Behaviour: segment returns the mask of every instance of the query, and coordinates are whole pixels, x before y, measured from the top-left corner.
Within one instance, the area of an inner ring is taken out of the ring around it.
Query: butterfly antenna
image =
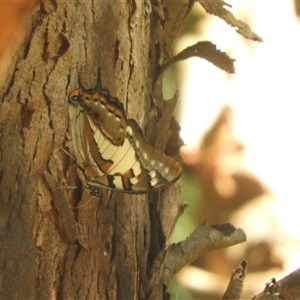
[[[66,153],[73,161],[77,161],[76,160],[68,151],[61,147],[59,147],[59,149]]]

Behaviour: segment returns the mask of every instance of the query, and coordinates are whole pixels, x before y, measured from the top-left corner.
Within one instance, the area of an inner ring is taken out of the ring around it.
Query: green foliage
[[[199,208],[201,205],[201,201],[203,197],[200,191],[199,186],[200,185],[196,186],[195,182],[191,178],[185,174],[183,174],[182,179],[182,202],[187,202],[188,204],[183,214],[179,219],[175,226],[175,230],[172,241],[174,243],[176,243],[186,239],[191,233],[199,224],[195,224],[194,220],[196,219],[195,214],[199,213]]]

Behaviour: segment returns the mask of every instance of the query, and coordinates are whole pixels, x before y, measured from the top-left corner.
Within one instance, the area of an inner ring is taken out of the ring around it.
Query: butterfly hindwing
[[[80,82],[80,87],[73,91],[69,95],[69,110],[73,142],[76,159],[81,179],[91,195],[99,196],[99,188],[106,188],[129,193],[145,193],[162,188],[177,180],[181,174],[181,166],[177,161],[156,150],[153,146],[148,143],[142,133],[141,129],[135,121],[127,118],[123,106],[117,99],[112,97],[107,90],[102,87],[99,72],[99,77],[97,87],[93,89],[85,89]]]

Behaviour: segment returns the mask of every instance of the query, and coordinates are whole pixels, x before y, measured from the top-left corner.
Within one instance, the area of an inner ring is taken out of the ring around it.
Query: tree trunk
[[[158,16],[163,10],[157,5],[154,10],[149,1],[110,2],[106,1],[44,1],[34,10],[29,23],[27,39],[12,58],[3,83],[0,112],[0,171],[1,205],[0,209],[1,233],[0,239],[1,299],[166,299],[163,281],[163,273],[166,251],[176,220],[180,187],[179,182],[162,191],[141,195],[131,195],[103,190],[100,199],[94,199],[82,207],[75,210],[91,198],[78,179],[76,165],[63,149],[74,155],[70,134],[67,95],[78,86],[78,76],[85,87],[90,88],[96,85],[98,67],[101,67],[102,80],[105,87],[124,104],[128,117],[136,120],[143,129],[152,115],[157,115],[153,108],[152,95],[161,95],[160,84],[156,85],[156,91],[152,90],[160,54],[155,42],[154,25],[160,20]],[[146,127],[151,136],[155,130],[155,122]],[[156,134],[159,141],[166,134],[165,128]],[[164,107],[158,96],[156,106]]]

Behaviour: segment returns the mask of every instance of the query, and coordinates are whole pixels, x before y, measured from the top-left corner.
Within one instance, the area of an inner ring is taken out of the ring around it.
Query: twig
[[[187,239],[179,243],[170,245],[166,261],[164,275],[164,282],[167,283],[171,275],[177,273],[182,267],[198,258],[200,256],[208,252],[218,249],[234,245],[246,241],[246,236],[243,230],[239,228],[237,229],[229,223],[209,226],[206,222],[194,230],[194,231]]]
[[[236,269],[232,271],[232,275],[229,283],[227,289],[222,298],[223,300],[227,299],[236,300],[241,299],[242,294],[243,290],[243,286],[244,280],[246,276],[247,265],[247,261],[245,260],[244,259]]]

